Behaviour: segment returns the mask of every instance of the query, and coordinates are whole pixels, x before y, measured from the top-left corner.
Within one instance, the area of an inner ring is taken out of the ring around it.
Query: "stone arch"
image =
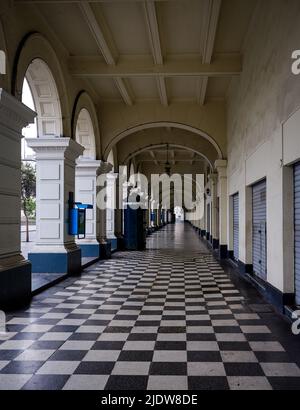
[[[132,134],[145,130],[159,128],[167,128],[171,129],[173,128],[190,132],[199,136],[205,139],[213,146],[217,153],[218,159],[223,159],[223,154],[221,149],[219,145],[214,138],[213,138],[207,133],[195,127],[189,125],[176,122],[166,122],[163,121],[159,122],[153,122],[141,124],[127,129],[113,136],[104,151],[104,157],[106,157],[111,149],[115,145],[124,138]]]
[[[43,60],[36,58],[29,65],[25,74],[25,77],[29,85],[37,114],[37,136],[41,138],[44,137],[61,137],[63,132],[62,129],[62,118],[60,101],[56,84],[53,76],[47,64]]]
[[[76,141],[85,148],[83,155],[83,157],[92,159],[96,159],[96,152],[95,137],[93,124],[89,112],[86,108],[82,108],[79,113],[77,119],[75,135],[76,135]]]
[[[46,110],[45,114],[51,118],[48,123],[46,119],[45,128],[45,132],[42,132],[41,135],[71,136],[70,115],[68,96],[63,71],[58,58],[53,48],[48,40],[41,34],[37,32],[27,33],[20,43],[16,53],[12,71],[12,77],[11,92],[17,99],[21,100],[22,96],[23,81],[32,65],[35,61],[43,62],[44,66],[48,67],[48,80],[51,76],[54,80],[57,95],[56,100],[60,107],[60,125],[58,128],[58,121],[55,122],[57,129],[53,130],[53,118],[58,115],[56,111],[53,112],[53,100],[54,96],[50,96],[49,92],[55,92],[53,87],[48,88],[43,77],[46,73],[46,70],[42,70],[43,75],[41,78],[42,82],[42,86],[40,90],[36,87],[32,87],[32,92],[40,96],[41,100],[45,98],[45,104],[40,106],[42,114],[44,109]],[[52,102],[47,105],[47,98]],[[33,78],[37,72],[33,72],[32,74]],[[35,77],[36,83],[38,83],[38,78]],[[36,88],[35,92],[33,88]]]
[[[198,151],[194,148],[183,145],[177,144],[169,144],[170,149],[171,148],[181,148],[193,152],[197,154],[207,161],[212,171],[213,165],[209,158],[202,153],[203,152]],[[134,157],[150,149],[154,149],[159,148],[165,146],[165,144],[159,144],[155,145],[148,145],[143,148],[139,149],[128,156],[125,160],[125,164],[130,162]]]
[[[84,113],[86,124],[84,125],[88,126],[91,131],[93,136],[93,140],[90,138],[88,142],[88,146],[93,147],[94,152],[93,154],[93,158],[101,158],[100,137],[98,118],[97,112],[93,101],[89,94],[84,90],[78,93],[73,108],[71,124],[72,133],[72,137],[77,140],[77,131],[78,121],[80,114]],[[81,145],[86,146],[82,142]]]

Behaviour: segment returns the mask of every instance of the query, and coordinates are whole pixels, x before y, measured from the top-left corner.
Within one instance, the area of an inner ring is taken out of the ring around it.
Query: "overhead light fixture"
[[[165,165],[165,172],[169,177],[171,174],[171,164],[169,162],[169,146],[167,143],[167,161]]]

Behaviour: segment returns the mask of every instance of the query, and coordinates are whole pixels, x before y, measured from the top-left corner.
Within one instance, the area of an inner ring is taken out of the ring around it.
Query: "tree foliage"
[[[24,215],[26,219],[26,241],[29,242],[29,218],[34,218],[36,210],[36,203],[35,199],[36,195],[36,172],[34,167],[29,163],[22,163],[21,170],[21,204]]]

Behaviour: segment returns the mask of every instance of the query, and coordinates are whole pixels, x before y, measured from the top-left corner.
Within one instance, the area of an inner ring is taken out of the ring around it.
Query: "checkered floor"
[[[300,388],[300,369],[261,315],[253,312],[229,276],[206,250],[189,225],[179,224],[175,226],[169,226],[154,234],[148,241],[148,249],[144,252],[118,253],[110,260],[99,263],[86,270],[80,278],[71,279],[34,298],[29,310],[16,312],[8,317],[9,335],[0,342],[0,389],[87,389],[100,390],[105,389],[178,390],[263,389]],[[286,332],[282,340],[286,342],[290,335]]]

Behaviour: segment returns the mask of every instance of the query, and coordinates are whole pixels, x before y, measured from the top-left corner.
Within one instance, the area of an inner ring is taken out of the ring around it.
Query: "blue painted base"
[[[0,309],[5,310],[18,308],[24,306],[30,302],[31,296],[31,266],[30,262],[25,262],[22,265],[17,267],[8,269],[0,272]]]
[[[66,273],[70,275],[79,275],[81,272],[81,251],[78,247],[78,249],[67,251],[67,249],[65,253],[29,253],[28,258],[32,264],[32,273]]]
[[[108,241],[110,242],[111,246],[111,251],[114,251],[118,249],[118,242],[117,238],[113,239],[109,239]]]
[[[80,246],[81,252],[81,256],[84,257],[93,257],[97,258],[100,257],[100,244],[83,244],[81,245]]]

